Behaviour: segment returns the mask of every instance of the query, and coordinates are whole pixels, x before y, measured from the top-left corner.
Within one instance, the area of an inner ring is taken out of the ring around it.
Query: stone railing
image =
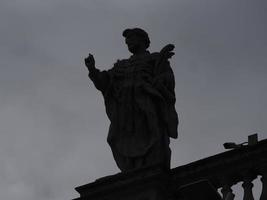
[[[253,185],[252,181],[261,175],[262,189],[260,200],[267,200],[267,140],[263,140],[254,145],[245,146],[219,154],[182,166],[169,170],[163,169],[156,166],[125,173],[121,173],[99,179],[94,182],[74,188],[81,196],[74,200],[180,200],[184,199],[213,200],[218,199],[229,200],[233,200],[235,196],[232,190],[232,186],[242,181],[242,186],[244,190],[243,200],[254,200],[252,191]],[[184,188],[189,192],[190,198],[186,197],[182,193]],[[215,190],[221,190],[222,196]],[[193,198],[191,194],[193,192]]]
[[[263,140],[252,146],[244,146],[240,148],[232,150],[213,156],[182,166],[172,169],[171,172],[173,190],[178,187],[184,185],[204,179],[209,181],[216,189],[221,190],[222,195],[224,200],[233,200],[235,195],[234,195],[232,190],[232,186],[242,181],[242,186],[244,191],[243,198],[245,200],[254,200],[252,191],[253,185],[252,181],[261,175],[262,189],[260,200],[267,200],[267,140]]]

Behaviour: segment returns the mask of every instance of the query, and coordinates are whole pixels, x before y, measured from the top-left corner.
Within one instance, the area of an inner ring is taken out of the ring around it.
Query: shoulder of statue
[[[122,68],[123,67],[127,66],[129,61],[128,60],[130,59],[118,59],[114,64],[112,68],[110,69],[111,71]]]
[[[123,65],[127,64],[129,62],[129,58],[125,59],[118,59],[114,65],[122,66]]]
[[[160,54],[160,52],[154,52],[150,54],[152,57],[158,57]]]
[[[160,57],[160,52],[154,52],[150,54],[151,59],[156,60],[158,60]]]

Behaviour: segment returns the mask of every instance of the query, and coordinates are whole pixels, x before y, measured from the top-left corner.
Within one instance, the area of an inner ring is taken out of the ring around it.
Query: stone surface
[[[95,66],[94,56],[90,54],[85,60],[85,64],[89,71],[89,76],[96,88],[102,92],[105,102],[107,116],[111,122],[107,139],[112,151],[115,160],[120,170],[124,172],[150,166],[157,164],[163,164],[166,168],[170,168],[171,151],[169,147],[169,137],[177,138],[178,117],[175,108],[175,101],[176,101],[174,89],[175,85],[174,75],[168,60],[174,55],[173,51],[174,45],[166,45],[160,52],[150,53],[147,49],[150,43],[149,37],[145,31],[138,28],[126,29],[123,33],[128,50],[132,53],[131,57],[126,59],[118,60],[111,69],[102,71],[98,70]]]
[[[191,193],[201,198],[201,194],[207,194],[203,200],[205,200],[214,194],[214,190],[218,190],[223,187],[225,190],[225,195],[229,200],[233,199],[234,195],[231,190],[231,186],[239,182],[245,181],[244,172],[253,172],[252,180],[254,175],[262,175],[263,189],[261,199],[266,199],[266,182],[267,156],[267,140],[263,140],[252,146],[246,146],[239,149],[232,150],[190,163],[170,170],[157,166],[135,170],[106,177],[99,179],[92,183],[82,186],[76,188],[81,197],[75,200],[111,200],[115,199],[132,200],[162,200],[182,200],[181,195]],[[204,184],[199,185],[199,180],[207,180],[211,186]],[[186,190],[181,191],[181,188],[186,188]]]
[[[132,171],[127,173],[121,173],[111,176],[106,177],[99,179],[92,183],[81,186],[76,188],[76,191],[80,194],[80,198],[74,200],[86,200],[84,199],[93,200],[166,200],[170,198],[169,196],[171,193],[169,190],[170,181],[169,172],[157,166],[155,167]]]

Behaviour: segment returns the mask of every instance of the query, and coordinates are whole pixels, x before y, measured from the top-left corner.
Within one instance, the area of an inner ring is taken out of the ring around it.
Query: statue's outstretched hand
[[[172,44],[169,44],[165,46],[165,48],[164,46],[160,52],[161,55],[168,59],[172,57],[172,56],[176,54],[173,52],[173,49],[176,47]]]
[[[94,58],[92,54],[88,54],[90,55],[88,57],[84,59],[85,63],[86,66],[89,72],[91,72],[97,69],[95,67],[95,62]]]

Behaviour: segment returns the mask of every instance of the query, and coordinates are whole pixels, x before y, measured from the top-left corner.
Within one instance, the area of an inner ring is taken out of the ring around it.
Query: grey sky
[[[82,60],[89,52],[94,53],[97,65],[101,69],[109,69],[118,58],[125,58],[129,56],[121,34],[124,29],[130,27],[142,27],[149,33],[151,40],[151,51],[159,51],[165,44],[172,43],[176,45],[175,54],[171,62],[176,78],[177,109],[180,117],[179,140],[172,140],[172,166],[176,167],[224,151],[222,144],[227,141],[243,142],[247,139],[247,135],[258,132],[261,140],[267,138],[267,96],[266,92],[267,86],[267,2],[263,0],[193,0],[137,0],[133,1],[127,0],[74,0],[1,0],[0,5],[0,148],[0,199],[11,200],[60,200],[78,197],[73,187],[93,181],[97,178],[118,172],[106,140],[109,123],[105,114],[102,96],[93,86],[87,77],[87,72]]]

